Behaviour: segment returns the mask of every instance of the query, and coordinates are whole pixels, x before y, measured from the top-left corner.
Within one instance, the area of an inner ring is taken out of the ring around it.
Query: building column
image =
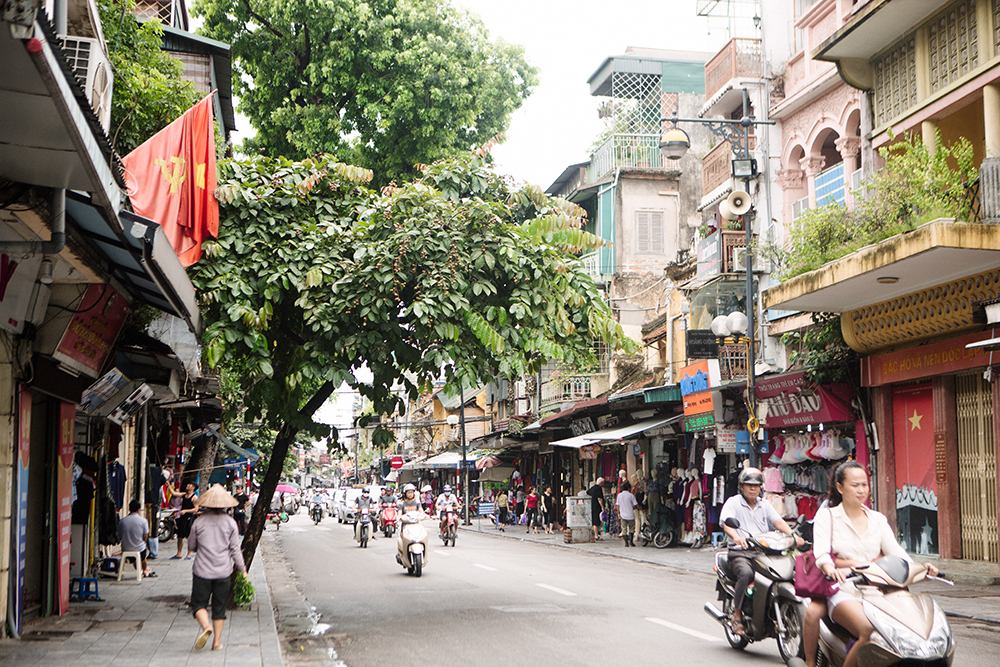
[[[922,141],[927,148],[930,155],[934,156],[936,152],[936,134],[938,127],[938,121],[931,119],[921,121],[921,137]]]
[[[821,157],[806,157],[799,160],[802,169],[805,173],[810,203],[810,208],[816,207],[815,177],[823,171],[825,164],[825,158]]]
[[[789,233],[790,223],[795,219],[793,204],[803,197],[803,179],[804,173],[802,169],[782,169],[777,171],[775,180],[782,190],[782,201],[781,218],[785,223],[778,228],[783,230],[786,238]],[[784,242],[784,238],[773,238],[769,240],[780,247]]]
[[[879,449],[876,454],[876,509],[886,517],[894,533],[897,529],[896,508],[895,449],[894,445],[892,389],[889,385],[871,388],[873,408],[873,420],[877,429]]]
[[[981,222],[1000,222],[1000,84],[992,83],[983,87],[983,99],[985,150],[985,158],[980,170]]]
[[[938,548],[940,557],[946,559],[961,559],[961,539],[959,479],[955,389],[955,377],[950,375],[933,377],[932,389],[933,399],[934,435],[937,499]]]
[[[835,140],[835,145],[842,158],[844,165],[845,199],[848,207],[853,208],[854,204],[854,197],[851,189],[852,185],[852,175],[860,166],[857,160],[861,145],[861,138],[857,136],[847,136]]]

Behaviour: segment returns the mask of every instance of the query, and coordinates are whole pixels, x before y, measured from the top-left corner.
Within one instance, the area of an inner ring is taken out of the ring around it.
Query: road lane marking
[[[678,625],[662,619],[654,618],[646,618],[645,620],[677,631],[710,642],[718,642],[722,640],[717,637],[710,635]]]
[[[452,557],[450,556],[453,555],[448,552],[441,550],[435,550],[435,553],[441,556],[448,557]]]
[[[537,586],[568,597],[574,597],[578,594],[553,586],[547,584],[537,583],[536,586]]]
[[[477,563],[473,565],[475,566],[488,571],[498,571],[497,568],[494,568],[483,564],[479,564]]]

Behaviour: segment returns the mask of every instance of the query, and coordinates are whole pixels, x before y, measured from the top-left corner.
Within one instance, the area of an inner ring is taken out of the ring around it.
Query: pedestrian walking
[[[523,487],[518,487],[515,496],[516,500],[515,504],[516,516],[517,521],[520,522],[523,517],[525,510],[525,498],[526,498]]]
[[[181,559],[184,540],[189,537],[192,523],[194,520],[198,510],[197,501],[198,497],[195,492],[196,488],[194,482],[188,482],[185,486],[185,491],[182,497],[180,509],[176,516],[175,521],[177,532],[177,552],[171,559]],[[193,551],[189,545],[185,558],[190,559]]]
[[[591,499],[591,508],[592,528],[593,536],[595,541],[600,541],[600,530],[602,523],[601,514],[604,510],[604,493],[603,489],[604,477],[599,477],[593,486],[585,492]]]
[[[635,524],[635,508],[637,504],[635,496],[631,492],[631,486],[630,482],[626,480],[621,483],[621,490],[616,497],[615,506],[615,510],[621,520],[621,535],[624,541],[626,547],[635,546],[634,540]]]
[[[219,484],[215,484],[199,499],[199,507],[205,511],[194,520],[190,530],[189,547],[196,553],[192,569],[192,582],[191,605],[194,616],[202,629],[195,643],[195,648],[200,650],[214,634],[212,650],[222,649],[221,635],[226,617],[226,607],[230,591],[230,581],[234,567],[238,572],[245,573],[246,569],[240,547],[239,532],[235,520],[225,511],[239,502]],[[209,623],[209,604],[211,608],[211,623]]]
[[[535,534],[538,534],[537,525],[538,527],[538,513],[539,497],[535,487],[531,487],[526,498],[526,533],[530,532],[533,528]]]
[[[238,503],[233,510],[233,517],[236,521],[239,529],[239,533],[241,536],[245,533],[247,510],[248,512],[250,498],[243,490],[241,486],[237,485],[234,490],[234,497]]]
[[[631,490],[636,499],[635,518],[635,530],[634,535],[638,536],[640,531],[646,520],[648,507],[647,502],[647,497],[645,489],[646,485],[644,480],[640,478],[637,473],[633,473],[629,479],[631,486]]]
[[[496,500],[496,504],[499,515],[498,527],[500,532],[505,532],[505,525],[508,523],[509,515],[508,507],[509,501],[507,493],[505,489],[501,488]]]
[[[553,527],[556,510],[555,509],[555,499],[552,492],[552,487],[547,484],[541,498],[541,509],[544,528],[547,534],[554,534]]]

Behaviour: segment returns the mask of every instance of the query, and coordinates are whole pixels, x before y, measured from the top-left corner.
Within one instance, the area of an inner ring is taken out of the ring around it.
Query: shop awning
[[[647,431],[662,427],[679,421],[684,415],[671,415],[652,418],[626,425],[612,427],[553,442],[550,445],[574,448],[578,449],[589,445],[615,441],[620,441]]]
[[[214,436],[224,445],[242,457],[252,461],[256,461],[260,459],[260,455],[240,447],[223,435],[211,425],[206,425],[207,430]]]
[[[634,436],[646,431],[662,427],[679,421],[684,415],[671,415],[652,418],[624,426],[620,426],[599,430],[583,436],[591,440],[603,442],[621,440]]]
[[[510,478],[515,469],[511,466],[495,466],[483,471],[479,476],[477,481],[482,482],[503,482]]]
[[[426,459],[405,464],[402,469],[457,469],[460,463],[462,456],[460,452],[445,452]],[[475,461],[477,456],[470,452],[467,456],[466,460],[470,462]]]

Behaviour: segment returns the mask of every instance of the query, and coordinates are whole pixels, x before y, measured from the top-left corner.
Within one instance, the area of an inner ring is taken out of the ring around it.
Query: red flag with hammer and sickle
[[[183,265],[187,267],[200,260],[202,243],[207,236],[217,237],[219,221],[218,205],[214,195],[217,185],[212,101],[214,93],[204,98],[172,123],[123,158],[129,194],[135,213],[159,223]]]

